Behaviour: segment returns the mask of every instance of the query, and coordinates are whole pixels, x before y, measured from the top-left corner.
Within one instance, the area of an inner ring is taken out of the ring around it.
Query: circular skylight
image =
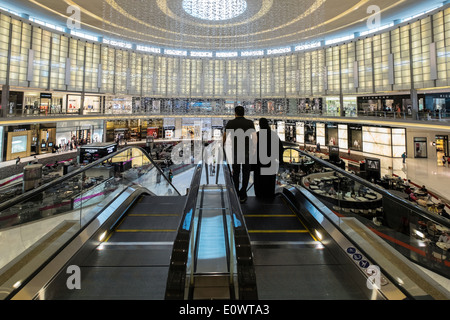
[[[196,18],[204,20],[217,21],[228,20],[237,17],[246,11],[247,7],[247,2],[244,0],[183,0],[183,8],[187,13]]]

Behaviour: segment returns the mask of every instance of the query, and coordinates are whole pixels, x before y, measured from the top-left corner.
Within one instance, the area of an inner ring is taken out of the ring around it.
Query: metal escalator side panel
[[[338,261],[347,267],[347,272],[352,275],[352,279],[359,284],[359,286],[365,290],[366,297],[369,299],[383,300],[389,297],[398,297],[395,299],[405,299],[410,297],[403,288],[398,288],[391,282],[384,288],[384,292],[389,292],[387,296],[383,292],[383,288],[370,287],[367,285],[370,275],[366,273],[366,266],[361,266],[360,261],[366,261],[369,266],[378,264],[371,256],[362,250],[358,244],[352,241],[350,237],[342,231],[339,225],[343,223],[323,204],[304,188],[300,187],[292,188],[288,189],[293,195],[301,213],[313,230],[320,232],[321,237],[320,241],[331,250]],[[383,270],[383,276],[388,276]]]
[[[106,208],[94,219],[87,225],[70,241],[36,271],[34,275],[28,279],[17,291],[12,293],[8,299],[15,300],[22,300],[45,299],[45,292],[50,283],[60,274],[64,272],[69,263],[73,266],[77,264],[76,256],[83,250],[98,246],[104,238],[114,227],[121,217],[132,204],[137,199],[144,193],[149,193],[148,190],[141,188],[127,188]]]
[[[195,169],[187,197],[185,206],[178,231],[173,246],[170,262],[165,295],[165,300],[183,300],[185,296],[185,292],[187,275],[186,275],[191,243],[191,233],[193,230],[195,212],[197,204],[203,165],[200,162]]]
[[[234,184],[231,178],[231,172],[228,164],[226,162],[223,166],[223,170],[225,178],[225,185],[230,203],[230,208],[233,221],[232,225],[234,229],[234,239],[238,280],[239,294],[238,300],[257,300],[258,298],[254,261],[252,248],[248,231]]]

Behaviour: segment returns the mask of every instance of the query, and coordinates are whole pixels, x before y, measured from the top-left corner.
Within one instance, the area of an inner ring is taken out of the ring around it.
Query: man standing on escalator
[[[247,192],[252,164],[256,164],[256,140],[257,140],[255,128],[253,121],[245,118],[245,109],[241,106],[237,106],[235,109],[235,119],[231,120],[227,123],[223,137],[223,146],[225,150],[226,159],[229,164],[232,164],[232,178],[241,203],[244,203],[247,199]],[[242,183],[241,188],[239,183],[241,171],[242,173]]]

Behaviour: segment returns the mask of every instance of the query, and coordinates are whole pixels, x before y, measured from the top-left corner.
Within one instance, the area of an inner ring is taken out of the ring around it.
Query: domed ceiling
[[[64,26],[69,15],[68,6],[78,6],[81,10],[81,26],[83,30],[115,39],[121,39],[136,43],[169,48],[182,48],[190,50],[248,50],[269,48],[321,40],[332,35],[343,35],[365,30],[373,8],[379,8],[382,25],[428,9],[443,2],[434,0],[213,0],[1,0],[0,4],[5,4],[31,16],[44,18]]]

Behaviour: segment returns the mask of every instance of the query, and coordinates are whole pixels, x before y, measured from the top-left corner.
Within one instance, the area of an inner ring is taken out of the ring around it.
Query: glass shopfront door
[[[436,135],[435,139],[436,145],[437,157],[438,165],[443,165],[443,157],[447,157],[448,155],[448,136],[441,136]]]

